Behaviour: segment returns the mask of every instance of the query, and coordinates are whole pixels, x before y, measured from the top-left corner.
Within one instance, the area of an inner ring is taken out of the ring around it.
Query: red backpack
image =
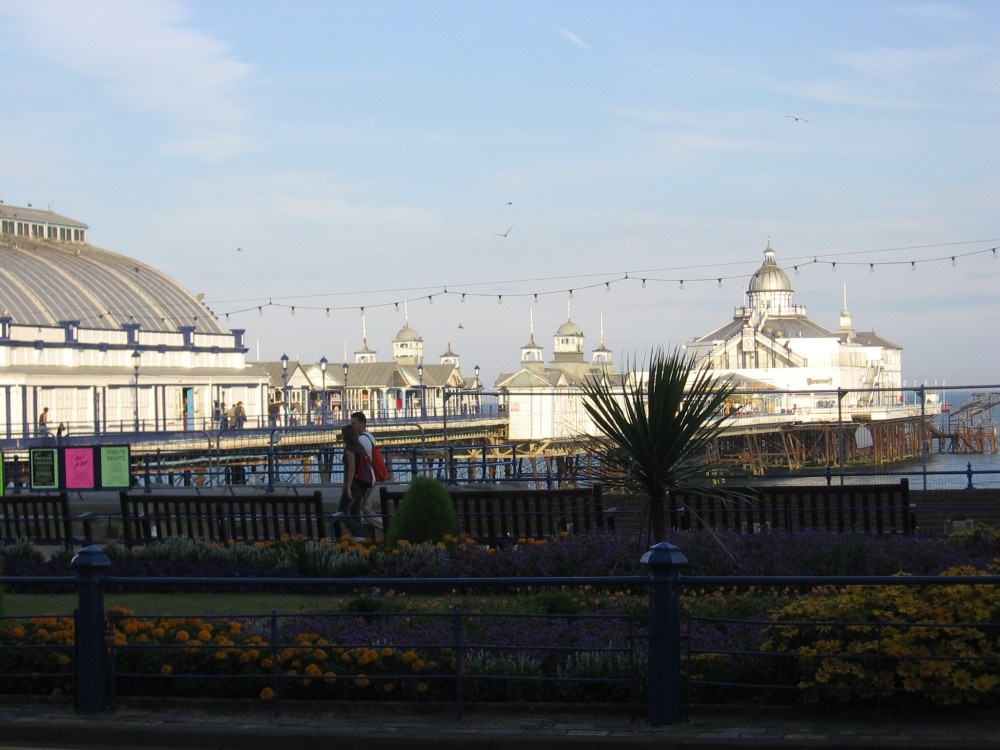
[[[372,444],[372,451],[371,462],[374,473],[375,480],[378,482],[384,482],[388,480],[390,476],[389,472],[381,451],[377,444]]]

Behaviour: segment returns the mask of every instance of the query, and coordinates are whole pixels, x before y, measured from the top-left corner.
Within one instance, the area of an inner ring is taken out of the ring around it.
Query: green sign
[[[44,489],[55,490],[60,489],[59,480],[59,467],[58,450],[54,448],[35,448],[30,450],[30,466],[31,488],[36,489]]]
[[[126,445],[99,446],[100,459],[99,463],[100,471],[100,486],[105,489],[111,489],[116,488],[127,489],[131,486],[130,465],[130,447]]]

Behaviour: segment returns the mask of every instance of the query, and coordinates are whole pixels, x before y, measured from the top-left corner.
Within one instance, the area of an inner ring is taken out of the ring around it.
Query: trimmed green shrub
[[[432,478],[418,476],[413,479],[398,509],[393,516],[386,539],[391,546],[402,540],[415,544],[444,541],[446,537],[458,538],[459,532],[459,520],[453,502],[444,483]]]

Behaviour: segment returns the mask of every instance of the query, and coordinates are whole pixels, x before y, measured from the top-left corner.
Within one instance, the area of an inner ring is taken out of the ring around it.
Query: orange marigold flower
[[[188,642],[190,639],[190,634],[186,631],[181,630],[176,632],[175,639],[177,642],[184,643]]]
[[[172,674],[173,670],[172,665],[168,664],[163,664],[160,669],[160,673],[164,675],[168,675]]]
[[[260,700],[265,701],[270,701],[275,698],[275,694],[273,689],[269,687],[265,687],[260,691],[259,696]]]

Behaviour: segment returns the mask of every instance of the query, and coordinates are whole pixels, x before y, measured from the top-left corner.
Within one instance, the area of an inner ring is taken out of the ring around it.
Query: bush
[[[391,546],[401,540],[406,540],[414,544],[443,541],[447,537],[459,537],[459,523],[454,504],[444,483],[428,477],[415,477],[392,519],[386,539]]]

